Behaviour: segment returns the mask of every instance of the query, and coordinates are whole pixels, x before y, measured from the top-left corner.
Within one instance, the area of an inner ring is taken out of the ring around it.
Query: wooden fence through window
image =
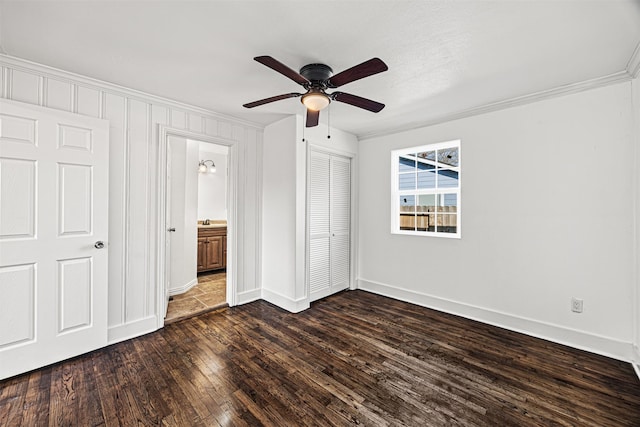
[[[436,231],[452,233],[456,233],[457,223],[457,206],[439,206],[436,213],[436,206],[400,206],[400,230],[406,230],[429,231]]]

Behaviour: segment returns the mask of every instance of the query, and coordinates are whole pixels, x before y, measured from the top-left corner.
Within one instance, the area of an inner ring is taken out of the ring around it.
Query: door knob
[[[95,248],[98,249],[103,249],[104,247],[105,246],[103,241],[96,241],[94,245]]]
[[[170,228],[169,227],[167,231],[170,232],[174,232],[177,230],[173,227]]]

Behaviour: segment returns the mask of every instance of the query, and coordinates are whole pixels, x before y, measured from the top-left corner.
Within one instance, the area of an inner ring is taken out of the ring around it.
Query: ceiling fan
[[[242,105],[247,108],[251,108],[280,100],[296,97],[301,97],[301,101],[307,109],[306,127],[317,126],[319,121],[319,112],[333,101],[343,102],[376,113],[382,110],[385,106],[384,104],[344,92],[327,93],[326,89],[333,89],[354,81],[388,70],[387,64],[376,57],[334,75],[332,68],[324,64],[314,63],[303,66],[298,73],[270,56],[257,56],[254,60],[282,74],[304,87],[306,93],[289,93],[270,97]]]

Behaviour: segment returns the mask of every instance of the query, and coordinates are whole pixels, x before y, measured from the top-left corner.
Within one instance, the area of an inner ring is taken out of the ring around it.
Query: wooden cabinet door
[[[226,268],[226,227],[219,228],[199,229],[198,234],[198,262],[197,271],[199,272]]]
[[[207,255],[206,264],[206,269],[217,269],[223,267],[223,252],[224,236],[213,236],[207,238],[206,251]]]
[[[203,271],[207,269],[207,237],[198,237],[197,256],[197,272]]]

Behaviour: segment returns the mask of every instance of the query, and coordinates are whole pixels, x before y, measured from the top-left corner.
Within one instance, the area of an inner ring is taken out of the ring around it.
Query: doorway
[[[166,143],[165,252],[165,291],[167,300],[164,323],[170,323],[227,306],[231,300],[228,290],[230,286],[227,273],[227,243],[229,239],[228,229],[231,210],[229,192],[230,185],[229,174],[232,147],[209,141],[203,141],[167,133]]]

